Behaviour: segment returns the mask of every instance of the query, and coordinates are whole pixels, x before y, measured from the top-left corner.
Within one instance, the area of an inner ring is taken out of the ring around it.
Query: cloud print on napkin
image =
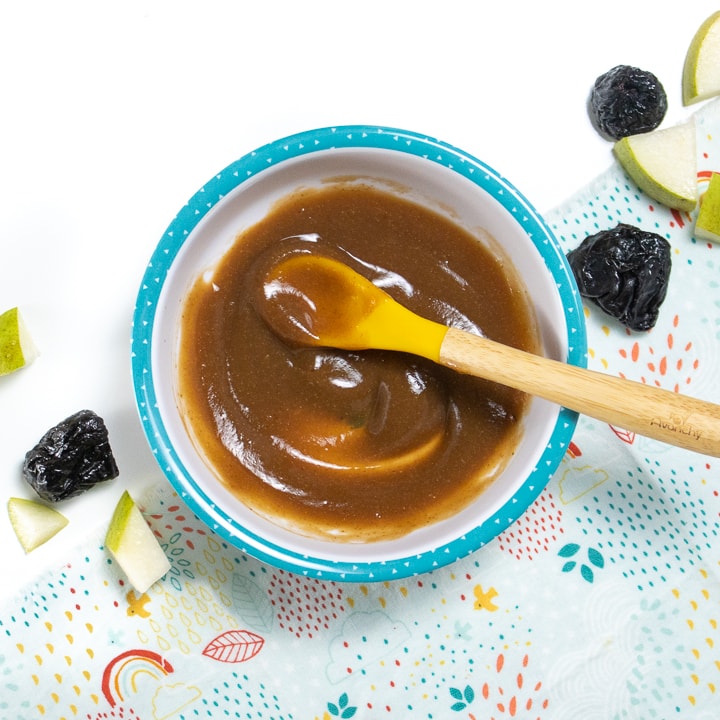
[[[196,687],[192,686],[188,686],[182,683],[160,686],[156,691],[152,700],[153,716],[153,720],[167,720],[178,715],[183,709],[189,706],[202,696],[202,692]]]
[[[379,611],[354,613],[344,623],[340,634],[331,641],[329,649],[331,661],[327,668],[327,676],[331,683],[339,683],[353,673],[362,669],[379,660],[407,641],[412,635],[402,622],[391,619],[387,614]]]

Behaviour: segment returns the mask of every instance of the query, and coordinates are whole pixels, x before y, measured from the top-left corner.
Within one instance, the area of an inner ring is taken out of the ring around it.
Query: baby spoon
[[[350,350],[379,349],[413,353],[457,371],[496,382],[550,401],[618,427],[673,445],[720,458],[720,405],[704,401],[630,380],[608,375],[529,353],[471,333],[437,323],[413,313],[345,264],[323,256],[300,254],[288,257],[272,267],[264,278],[262,315],[280,337],[293,343]]]

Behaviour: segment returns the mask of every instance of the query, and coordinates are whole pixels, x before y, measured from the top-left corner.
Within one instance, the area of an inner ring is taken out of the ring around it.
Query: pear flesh
[[[170,564],[163,550],[144,517],[140,509],[127,491],[124,491],[117,504],[106,534],[105,545],[120,566],[135,590],[142,594],[170,570]]]
[[[56,510],[36,501],[16,497],[12,497],[8,500],[7,509],[11,525],[21,545],[27,554],[46,542],[53,537],[68,524],[68,519]]]
[[[18,308],[14,307],[6,311],[0,315],[0,375],[9,374],[30,364],[37,358],[38,351],[28,331]]]
[[[624,169],[642,191],[655,201],[667,207],[690,212],[695,208],[698,200],[697,177],[696,131],[693,119],[684,123],[648,133],[638,134],[623,138],[614,145],[614,153]]]
[[[717,11],[705,20],[698,29],[691,42],[687,52],[683,69],[682,82],[683,104],[687,106],[710,98],[720,94],[720,11]]]
[[[702,196],[699,210],[696,221],[694,234],[697,239],[707,240],[711,242],[720,243],[720,173],[712,173],[707,189]]]

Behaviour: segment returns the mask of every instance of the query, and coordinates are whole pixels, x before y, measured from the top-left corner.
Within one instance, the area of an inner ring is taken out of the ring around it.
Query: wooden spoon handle
[[[487,379],[557,403],[567,408],[627,430],[680,447],[720,458],[720,406],[641,383],[612,376],[538,356],[450,327],[440,347],[439,363],[458,371]]]

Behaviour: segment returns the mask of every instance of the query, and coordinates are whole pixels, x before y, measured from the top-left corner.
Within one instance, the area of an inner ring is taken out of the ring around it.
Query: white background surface
[[[130,371],[130,323],[140,279],[153,248],[177,211],[215,172],[264,143],[308,128],[342,124],[373,124],[400,127],[440,138],[480,158],[511,180],[541,212],[558,205],[612,164],[611,146],[593,131],[585,105],[595,77],[618,64],[633,64],[656,73],[664,85],[670,102],[665,126],[686,118],[693,110],[681,105],[680,80],[685,51],[698,25],[719,7],[707,0],[689,3],[623,2],[365,0],[361,3],[321,1],[191,2],[79,2],[3,2],[0,17],[0,312],[18,305],[42,354],[31,367],[0,379],[0,545],[3,563],[0,598],[13,592],[44,567],[63,562],[63,553],[95,527],[103,529],[123,488],[134,491],[162,477],[145,440],[135,408]],[[71,522],[61,534],[26,557],[10,529],[4,504],[9,496],[34,497],[20,475],[24,455],[53,424],[85,407],[105,418],[121,477],[58,506]]]

